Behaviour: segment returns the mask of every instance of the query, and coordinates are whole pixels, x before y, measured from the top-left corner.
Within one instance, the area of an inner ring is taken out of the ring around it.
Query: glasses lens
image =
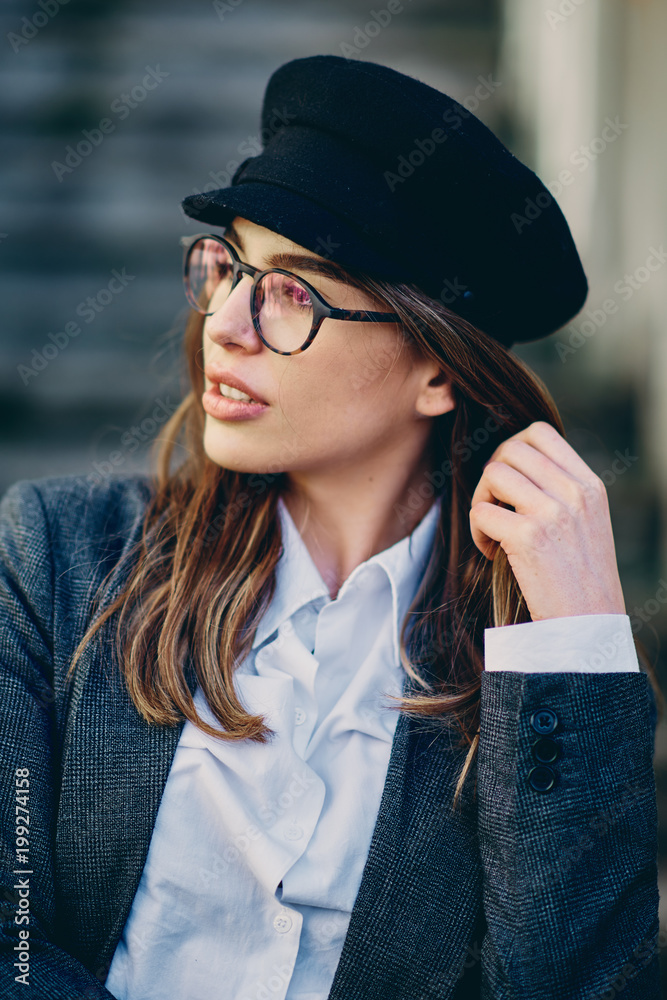
[[[308,289],[292,277],[273,272],[262,277],[258,283],[255,296],[254,312],[259,321],[262,337],[276,350],[288,353],[296,350],[302,346],[311,331],[313,316],[313,304]]]
[[[217,241],[209,238],[202,238],[195,241],[188,253],[185,270],[185,288],[187,297],[191,305],[200,313],[207,314],[214,312],[227,297],[231,289],[233,277],[233,261],[225,246]]]

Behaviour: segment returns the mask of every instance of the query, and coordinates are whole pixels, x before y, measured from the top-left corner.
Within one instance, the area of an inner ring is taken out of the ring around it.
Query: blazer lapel
[[[481,865],[478,852],[476,806],[469,793],[476,776],[469,773],[458,812],[451,812],[451,800],[466,751],[454,746],[447,733],[401,713],[396,728],[387,776],[371,845],[329,1000],[363,1000],[374,998],[405,1000],[448,1000],[462,985],[463,967],[474,966],[466,985],[480,972],[476,954],[485,927],[481,904]],[[472,941],[474,946],[471,964],[468,946]]]
[[[184,723],[172,727],[149,725],[138,713],[122,684],[115,657],[102,654],[113,647],[111,627],[100,630],[100,641],[90,643],[80,662],[64,736],[62,778],[56,837],[57,910],[64,915],[63,944],[103,981],[126,922],[142,874],[161,798]],[[188,669],[185,673],[192,693],[195,689],[194,672]]]

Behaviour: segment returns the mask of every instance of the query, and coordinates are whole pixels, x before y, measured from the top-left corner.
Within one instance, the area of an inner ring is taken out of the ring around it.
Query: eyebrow
[[[267,258],[266,268],[277,267],[287,270],[298,270],[330,278],[340,282],[349,282],[349,277],[344,269],[332,261],[326,261],[315,257],[285,252],[276,252]],[[224,236],[237,245],[241,252],[245,253],[245,245],[232,223],[225,228]]]

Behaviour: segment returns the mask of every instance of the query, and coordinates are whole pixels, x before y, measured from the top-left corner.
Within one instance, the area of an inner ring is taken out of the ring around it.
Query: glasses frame
[[[251,315],[254,329],[264,345],[275,353],[286,356],[292,356],[303,352],[310,346],[318,332],[323,321],[328,318],[353,322],[401,322],[399,314],[364,310],[349,310],[331,306],[309,282],[300,276],[281,268],[270,268],[262,270],[242,261],[229,241],[217,234],[203,234],[193,238],[185,253],[183,275],[186,297],[195,310],[205,316],[212,316],[218,309],[205,313],[199,304],[195,302],[189,282],[189,267],[190,257],[197,243],[203,239],[210,239],[222,244],[231,256],[233,264],[232,284],[226,301],[240,281],[243,274],[248,274],[253,280],[251,292]],[[268,343],[261,331],[256,301],[258,284],[263,277],[271,273],[277,273],[290,277],[308,290],[313,307],[313,314],[310,332],[300,347],[290,352],[279,350]]]

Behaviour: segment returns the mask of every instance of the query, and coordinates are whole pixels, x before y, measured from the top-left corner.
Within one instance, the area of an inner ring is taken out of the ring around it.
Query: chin
[[[250,472],[257,471],[253,462],[249,464],[247,455],[243,457],[237,453],[233,448],[226,447],[219,441],[207,441],[208,435],[205,435],[203,443],[205,453],[211,461],[223,468],[240,472]]]
[[[234,443],[229,440],[230,436],[223,428],[210,425],[207,419],[203,440],[204,451],[210,460],[224,469],[244,473],[278,473],[275,460],[268,457],[262,459],[261,455],[253,456],[250,452],[247,440]]]

